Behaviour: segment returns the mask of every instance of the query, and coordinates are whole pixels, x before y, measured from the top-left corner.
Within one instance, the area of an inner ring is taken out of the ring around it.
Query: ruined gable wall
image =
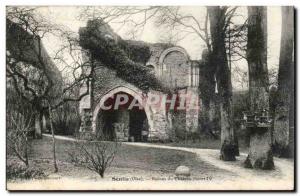
[[[178,88],[187,87],[189,84],[189,75],[190,67],[188,59],[185,56],[182,52],[178,51],[172,51],[166,55],[163,61],[163,74],[162,80],[170,86],[168,87],[176,88],[180,87]]]
[[[186,93],[187,92],[198,94],[197,87],[191,87],[190,62],[186,53],[184,53],[180,50],[163,50],[157,46],[157,49],[152,48],[153,54],[146,65],[149,64],[153,65],[155,68],[156,75],[159,79],[164,80],[166,84],[171,84],[170,87],[187,87]],[[104,66],[97,66],[94,77],[95,79],[92,85],[92,94],[90,99],[83,99],[83,103],[91,103],[86,105],[92,119],[92,114],[98,104],[103,96],[112,89],[121,86],[136,89],[135,86],[123,80],[117,76],[115,71]],[[150,134],[149,136],[158,140],[167,140],[171,134],[172,123],[168,116],[166,111],[159,111],[155,108],[151,107],[150,121],[152,122]],[[197,117],[198,114],[188,110],[185,115],[186,129],[187,131],[196,132],[198,124]],[[148,97],[151,93],[163,95],[162,92],[150,90]],[[162,59],[162,55],[164,55]]]

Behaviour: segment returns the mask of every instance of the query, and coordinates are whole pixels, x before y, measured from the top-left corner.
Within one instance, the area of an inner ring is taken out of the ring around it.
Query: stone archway
[[[104,113],[104,109],[103,111],[102,108],[107,100],[113,97],[119,93],[123,93],[127,94],[131,96],[138,101],[138,103],[142,105],[143,106],[143,110],[146,116],[147,123],[149,127],[148,129],[149,133],[153,130],[152,112],[150,108],[147,104],[142,104],[146,102],[147,96],[143,94],[143,92],[137,88],[133,87],[118,86],[110,90],[103,95],[93,111],[92,126],[92,130],[95,134],[97,131],[97,125],[98,117],[100,113]]]
[[[184,48],[178,46],[174,46],[174,47],[169,48],[163,51],[160,56],[159,59],[158,63],[160,64],[158,65],[162,65],[165,58],[169,53],[175,51],[179,52],[183,54],[187,60],[188,61],[190,59],[189,56]]]

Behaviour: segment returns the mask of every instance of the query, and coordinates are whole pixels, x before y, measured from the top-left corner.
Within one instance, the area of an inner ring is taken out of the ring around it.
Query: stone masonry
[[[109,97],[121,92],[129,94],[138,100],[146,99],[153,94],[158,94],[163,95],[163,93],[155,91],[144,92],[135,86],[117,77],[115,71],[103,66],[98,66],[95,71],[95,79],[90,86],[90,94],[83,98],[80,103],[81,125],[79,135],[87,139],[93,139],[102,131],[97,124],[99,120],[98,116],[103,112],[100,108],[102,103]],[[182,89],[191,96],[191,95],[195,95],[199,104],[197,81],[199,80],[199,71],[198,67],[192,65],[188,55],[183,48],[175,46],[171,46],[167,48],[162,44],[150,44],[151,56],[145,66],[151,67],[156,77],[169,87],[173,89]],[[148,141],[164,141],[169,140],[171,135],[175,133],[172,132],[172,123],[168,117],[166,109],[158,109],[155,107],[146,105],[144,110],[146,115],[149,128]],[[186,110],[186,131],[196,132],[198,125],[198,111],[194,111]],[[87,86],[82,86],[80,92],[82,93],[86,91]],[[89,57],[87,53],[83,53],[83,59],[88,59]]]

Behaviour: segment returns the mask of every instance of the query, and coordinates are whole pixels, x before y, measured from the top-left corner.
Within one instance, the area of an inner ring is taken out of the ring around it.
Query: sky
[[[53,23],[64,25],[74,32],[78,32],[79,28],[86,25],[86,20],[79,20],[78,17],[82,8],[73,6],[57,6],[53,7],[50,7],[43,7],[39,8],[39,12],[50,21]],[[281,29],[281,7],[268,7],[268,69],[278,69]],[[205,43],[197,36],[193,35],[189,35],[177,43],[177,45],[181,46],[187,50],[187,52],[192,60],[199,60],[201,57],[202,50],[205,49]],[[162,38],[167,33],[165,29],[156,27],[152,21],[149,21],[145,26],[143,32],[136,39],[151,43],[160,42]],[[206,13],[206,8],[199,6],[184,6],[180,8],[180,12],[184,14],[190,14],[194,16],[202,23],[204,20]],[[50,55],[53,54],[59,45],[59,40],[52,36],[48,36],[43,39],[43,42]],[[236,24],[242,24],[247,16],[247,7],[239,7],[236,12],[237,17],[233,18],[233,22]],[[119,34],[123,39],[128,39],[128,32],[130,27],[126,26],[122,28],[118,24],[110,23],[115,32]],[[245,88],[237,81],[241,80],[240,74],[232,77],[233,90],[241,90]],[[247,71],[247,63],[244,59],[240,61],[236,62],[231,66],[237,66],[240,70]],[[137,20],[139,19],[137,15]]]

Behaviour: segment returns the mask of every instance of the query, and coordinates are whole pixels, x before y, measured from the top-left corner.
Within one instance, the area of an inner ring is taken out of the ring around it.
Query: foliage
[[[172,128],[174,131],[174,140],[183,140],[187,139],[186,124],[186,113],[185,111],[177,110],[173,110],[175,111],[170,111],[169,115],[171,115],[172,121]]]
[[[79,49],[78,42],[67,30],[56,25],[52,25],[50,21],[46,20],[38,14],[35,7],[30,7],[8,6],[6,18],[6,69],[7,77],[12,81],[13,87],[22,98],[32,105],[39,114],[47,112],[51,118],[53,110],[68,102],[75,102],[80,100],[89,93],[91,78],[93,71],[93,65],[89,62],[84,62],[75,57],[83,49]],[[63,39],[65,43],[57,52],[53,60],[48,54],[42,42],[42,38],[48,33],[55,35]],[[63,70],[67,69],[71,69],[71,73],[64,82],[61,73],[53,62],[54,59],[60,59],[60,62],[64,62],[63,66]],[[50,118],[50,127],[53,137],[53,155],[56,166],[55,153],[55,140],[52,119]],[[85,84],[87,90],[74,97],[74,90]],[[71,64],[64,59],[64,55],[59,55],[67,50],[71,60]],[[90,71],[81,73],[88,67]],[[40,132],[38,127],[36,132]],[[80,69],[80,74],[77,73]],[[40,122],[36,124],[42,124]]]
[[[47,111],[49,102],[51,103],[53,110],[68,101],[80,101],[82,97],[89,93],[87,87],[87,92],[83,92],[79,95],[74,96],[74,89],[77,89],[84,84],[89,87],[93,67],[90,62],[85,62],[77,56],[83,52],[78,43],[78,39],[68,30],[62,26],[54,25],[49,21],[44,18],[37,12],[35,7],[7,7],[7,20],[6,55],[7,62],[6,67],[7,77],[12,79],[15,88],[20,95],[39,110]],[[43,36],[50,34],[60,38],[63,43],[55,53],[54,58],[50,57],[42,42]],[[54,62],[61,64],[64,72],[68,72],[64,78]],[[81,73],[82,70],[87,69],[87,67],[92,71]],[[71,59],[66,61],[66,56]]]
[[[243,117],[243,112],[246,112],[250,110],[249,104],[250,101],[249,96],[249,92],[245,91],[235,91],[233,94],[233,103],[232,105],[233,109],[233,113],[234,119],[242,119]]]
[[[31,104],[29,104],[26,100],[22,99],[22,97],[16,90],[13,85],[13,81],[12,81],[9,79],[7,79],[6,94],[6,113],[8,114],[11,112],[17,111],[27,115],[24,116],[28,117],[34,114],[34,110]],[[7,120],[9,120],[8,118]]]
[[[10,152],[14,155],[15,155],[27,166],[29,165],[28,158],[28,147],[29,149],[28,137],[32,118],[30,118],[26,123],[26,118],[22,114],[15,112],[15,113],[10,115],[10,119],[12,123],[10,127],[7,128],[7,145],[9,149],[9,153]]]
[[[26,104],[16,92],[12,88],[7,88],[7,105],[8,107],[6,112],[7,118],[6,116],[7,133],[6,135],[7,139],[8,155],[14,155],[18,157],[20,161],[21,161],[27,166],[29,165],[28,154],[28,149],[30,146],[28,141],[30,133],[31,133],[33,124],[33,116],[34,112],[30,105]]]
[[[145,65],[149,59],[151,55],[150,49],[149,45],[144,42],[140,41],[126,40],[122,40],[117,44],[119,44],[121,49],[124,50],[128,57],[130,59],[135,62],[141,63],[141,64]]]
[[[18,162],[14,162],[9,164],[6,166],[6,175],[7,179],[11,180],[14,179],[38,179],[45,178],[46,176],[46,174],[41,170],[36,168],[26,167],[23,165],[18,163]]]
[[[250,104],[249,93],[246,91],[235,91],[237,92],[233,92],[233,101],[232,105],[233,119],[233,127],[237,136],[241,142],[246,143],[248,146],[249,140],[249,135],[245,130],[243,126],[242,128],[241,120],[243,117],[243,113],[249,111],[250,109]]]
[[[74,134],[75,130],[78,130],[80,125],[80,117],[77,104],[69,102],[63,105],[56,109],[53,113],[53,124],[55,132],[55,134],[64,135],[70,135]]]
[[[209,102],[214,95],[215,93],[215,79],[214,74],[216,70],[215,66],[213,66],[209,63],[211,62],[210,58],[212,58],[210,54],[209,56],[208,50],[204,50],[202,53],[202,60],[201,60],[198,62],[200,71],[200,75],[199,88],[200,93],[203,100],[204,104],[209,105]]]
[[[96,141],[94,142],[85,142],[81,143],[79,142],[75,142],[75,152],[68,152],[71,162],[78,166],[84,167],[90,170],[95,172],[101,176],[103,179],[106,169],[110,166],[113,161],[116,154],[120,146],[120,143],[116,142]]]
[[[28,8],[8,7],[7,10],[6,32],[7,30],[6,45],[6,60],[7,58],[6,69],[7,77],[11,79],[14,83],[14,87],[20,95],[38,109],[38,110],[45,106],[44,105],[42,100],[48,97],[56,97],[60,93],[61,83],[61,77],[58,70],[51,60],[44,47],[41,40],[45,34],[56,30],[54,27],[42,18],[32,9]]]
[[[156,78],[154,74],[151,74],[151,70],[145,66],[134,61],[128,57],[128,55],[122,47],[120,43],[124,46],[124,42],[114,33],[112,31],[110,27],[101,20],[93,20],[87,22],[87,27],[81,28],[79,32],[80,38],[80,45],[84,48],[90,51],[93,58],[103,64],[117,71],[117,76],[125,80],[130,83],[134,84],[143,90],[149,90],[149,88],[166,91],[166,89],[162,85]],[[136,59],[136,57],[132,59]]]

